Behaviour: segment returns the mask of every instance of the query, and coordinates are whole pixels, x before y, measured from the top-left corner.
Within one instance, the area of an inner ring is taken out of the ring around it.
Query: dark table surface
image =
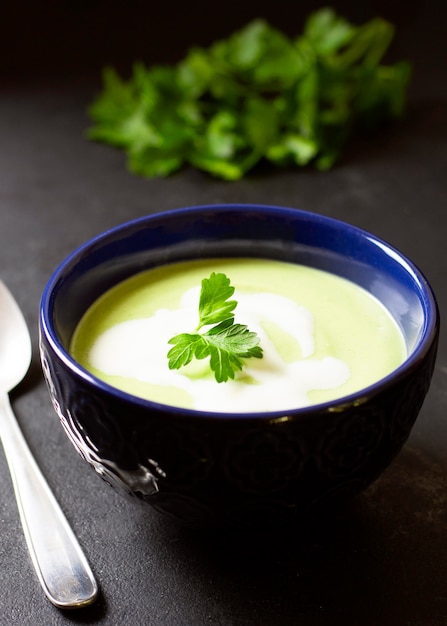
[[[338,516],[305,531],[245,535],[190,532],[150,510],[140,508],[116,494],[77,455],[65,435],[52,408],[39,367],[37,319],[40,295],[53,269],[78,245],[101,231],[134,217],[188,205],[229,202],[262,203],[299,207],[344,220],[374,232],[406,253],[425,272],[437,295],[441,312],[446,308],[447,156],[447,5],[429,0],[418,5],[401,2],[338,3],[339,11],[359,22],[381,13],[398,26],[392,55],[412,61],[414,72],[404,121],[352,146],[336,169],[322,174],[312,169],[256,172],[239,182],[227,184],[187,168],[169,179],[144,180],[126,172],[122,153],[103,145],[88,143],[83,134],[88,124],[85,109],[100,87],[99,72],[105,62],[125,67],[138,56],[147,62],[171,61],[193,43],[208,44],[214,36],[223,36],[260,14],[292,32],[299,31],[304,13],[316,7],[310,2],[293,10],[294,3],[276,2],[249,8],[243,3],[226,3],[224,9],[201,3],[176,15],[171,5],[155,10],[143,2],[90,2],[8,3],[2,19],[0,109],[0,276],[12,290],[24,312],[32,334],[34,357],[27,380],[12,394],[13,406],[32,450],[86,552],[102,590],[97,604],[76,612],[62,612],[52,606],[41,592],[27,553],[4,456],[0,453],[0,625],[47,626],[72,623],[122,626],[165,625],[442,626],[447,624],[447,341],[443,333],[431,389],[407,444],[383,476]]]

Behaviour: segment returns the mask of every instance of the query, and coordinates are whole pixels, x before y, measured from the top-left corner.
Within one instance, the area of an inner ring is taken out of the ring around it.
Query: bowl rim
[[[343,406],[363,403],[373,396],[383,392],[398,380],[405,377],[418,364],[438,338],[440,323],[439,307],[431,285],[420,268],[403,253],[385,240],[362,228],[345,221],[312,211],[278,205],[247,203],[212,203],[214,204],[194,205],[152,213],[122,222],[95,235],[72,250],[53,271],[44,288],[41,298],[39,310],[39,334],[44,335],[54,352],[66,367],[85,382],[120,401],[134,404],[152,411],[175,413],[185,418],[224,420],[270,420],[302,418],[324,412],[332,412]],[[272,411],[230,412],[209,411],[186,408],[146,399],[121,390],[95,376],[76,361],[63,346],[53,326],[51,313],[54,301],[53,290],[63,274],[80,259],[85,257],[90,250],[116,234],[135,229],[141,224],[154,224],[186,214],[201,214],[210,211],[218,212],[237,211],[253,211],[265,213],[291,214],[316,223],[322,223],[335,229],[357,235],[365,238],[399,263],[411,277],[424,297],[425,309],[428,313],[424,315],[423,326],[419,340],[414,350],[397,368],[377,381],[350,394],[338,397],[322,403],[317,403],[294,409],[283,409]]]

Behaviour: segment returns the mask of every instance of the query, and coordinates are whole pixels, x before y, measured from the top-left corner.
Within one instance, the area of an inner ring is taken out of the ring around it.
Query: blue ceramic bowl
[[[42,295],[40,318],[41,359],[53,405],[70,440],[78,452],[108,483],[191,527],[216,524],[241,527],[256,523],[297,521],[339,503],[364,489],[381,474],[405,443],[427,393],[435,362],[440,319],[432,290],[421,272],[401,253],[373,235],[345,223],[297,209],[247,205],[216,205],[180,209],[131,221],[102,234],[75,250],[53,273]],[[107,385],[82,368],[68,353],[69,341],[79,320],[89,306],[110,287],[137,272],[156,265],[193,258],[228,255],[265,257],[306,264],[341,275],[364,287],[383,302],[397,320],[406,338],[409,355],[406,361],[389,376],[355,394],[327,403],[289,411],[242,414],[212,413],[183,409],[143,400]]]

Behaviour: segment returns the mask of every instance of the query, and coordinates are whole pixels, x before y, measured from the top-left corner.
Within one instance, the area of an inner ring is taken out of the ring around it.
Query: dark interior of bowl
[[[55,336],[67,350],[74,329],[87,308],[107,289],[135,273],[157,265],[200,257],[244,256],[263,257],[304,264],[331,272],[351,280],[368,290],[386,306],[395,318],[404,333],[409,354],[415,351],[433,319],[436,305],[424,278],[414,266],[386,243],[359,229],[326,217],[294,209],[259,206],[217,206],[181,209],[136,220],[102,234],[77,250],[58,268],[47,286],[43,299],[43,309],[49,326],[54,325]]]

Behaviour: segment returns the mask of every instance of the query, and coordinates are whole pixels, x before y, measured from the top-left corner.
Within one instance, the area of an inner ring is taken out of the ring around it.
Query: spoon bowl
[[[26,322],[19,307],[4,283],[0,280],[0,393],[8,393],[20,383],[28,371],[31,362],[32,352],[32,348],[31,341]]]

